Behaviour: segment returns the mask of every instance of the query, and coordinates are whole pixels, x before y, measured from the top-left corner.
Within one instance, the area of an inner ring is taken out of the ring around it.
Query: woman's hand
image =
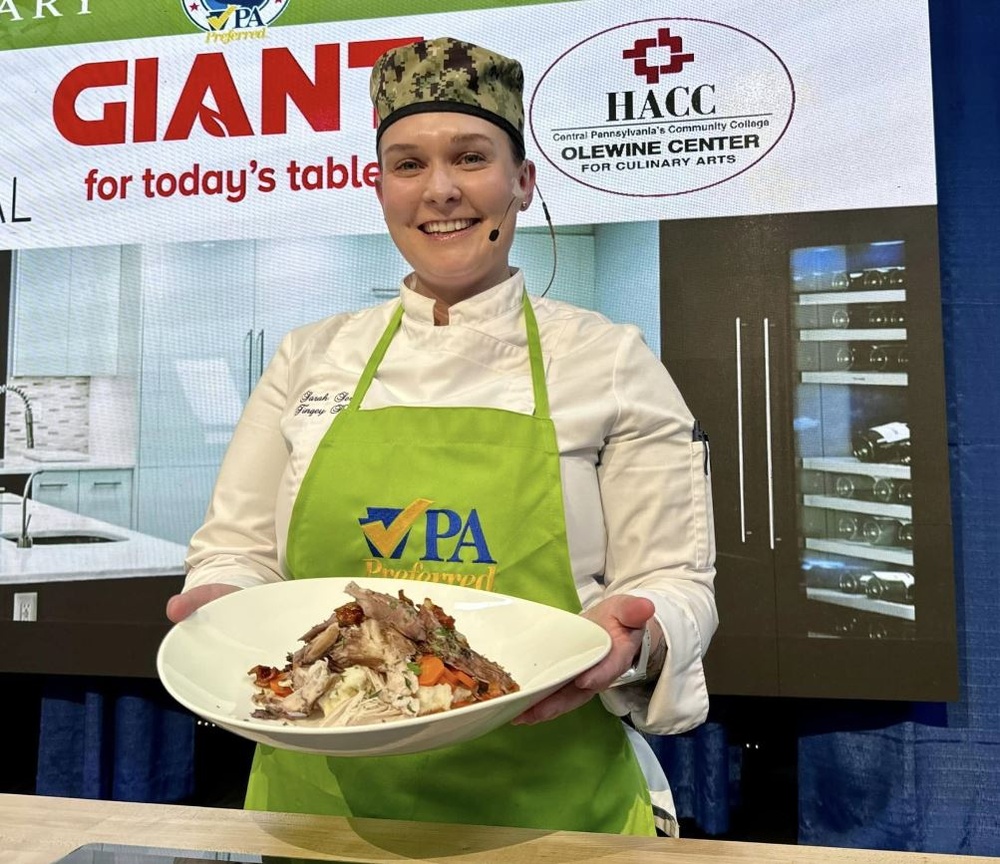
[[[241,589],[237,586],[218,583],[197,586],[187,591],[169,598],[166,607],[166,614],[169,620],[175,623],[182,621],[199,608],[215,599]]]
[[[600,662],[554,693],[514,719],[513,724],[532,724],[549,720],[583,705],[598,693],[609,688],[631,666],[640,649],[644,628],[654,611],[653,603],[647,599],[628,595],[615,595],[607,598],[581,614],[605,629],[611,637],[612,645],[609,654]],[[657,632],[658,640],[662,641],[662,635]]]

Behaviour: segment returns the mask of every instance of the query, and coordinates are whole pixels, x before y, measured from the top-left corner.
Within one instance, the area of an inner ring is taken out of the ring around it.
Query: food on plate
[[[462,707],[518,691],[519,686],[501,666],[471,649],[465,636],[456,630],[454,619],[427,598],[418,607],[400,590],[397,597],[363,588],[351,581],[344,590],[354,600],[335,609],[332,615],[299,638],[304,646],[288,654],[283,668],[258,665],[249,670],[256,687],[252,717],[320,726],[351,726],[404,719]]]

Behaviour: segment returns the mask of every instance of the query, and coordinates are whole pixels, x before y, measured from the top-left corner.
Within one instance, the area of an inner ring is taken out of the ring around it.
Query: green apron
[[[389,407],[361,411],[363,399],[403,317],[399,306],[367,364],[348,407],[336,416],[317,450],[302,483],[290,519],[286,558],[290,577],[373,576],[447,582],[500,592],[575,612],[581,609],[569,561],[555,428],[550,418],[538,328],[526,294],[523,302],[535,403],[534,416],[493,408]],[[577,710],[535,726],[508,725],[473,741],[422,753],[379,757],[331,758],[257,746],[246,798],[248,809],[650,835],[656,833],[646,783],[621,724],[596,697]],[[423,600],[420,584],[414,584],[410,599]],[[317,610],[318,621],[333,610]]]

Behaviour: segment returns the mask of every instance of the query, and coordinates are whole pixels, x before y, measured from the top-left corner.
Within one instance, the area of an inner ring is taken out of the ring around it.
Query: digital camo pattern
[[[402,46],[386,52],[374,65],[370,82],[370,94],[380,121],[380,131],[388,125],[385,121],[398,111],[422,104],[445,102],[469,106],[473,109],[470,113],[495,115],[502,127],[518,139],[523,138],[524,114],[522,98],[523,86],[523,70],[518,62],[485,48],[453,38],[443,37]]]

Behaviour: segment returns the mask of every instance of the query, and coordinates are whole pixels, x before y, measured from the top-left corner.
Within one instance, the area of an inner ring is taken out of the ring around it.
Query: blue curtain
[[[152,802],[177,802],[189,797],[194,792],[194,718],[172,701],[156,681],[137,680],[70,678],[49,678],[42,685],[36,793],[42,795]]]
[[[741,758],[739,746],[730,745],[726,725],[710,720],[691,732],[676,736],[645,736],[663,767],[670,783],[678,819],[691,821],[703,832],[710,835],[724,835],[730,830],[730,816],[732,809],[739,805],[739,789]]]
[[[993,2],[930,0],[938,179],[947,399],[955,549],[961,693],[958,703],[943,705],[845,704],[827,717],[805,717],[799,740],[799,839],[801,843],[1000,856],[1000,579],[997,568],[1000,545],[1000,358],[1000,130],[1000,12]]]

